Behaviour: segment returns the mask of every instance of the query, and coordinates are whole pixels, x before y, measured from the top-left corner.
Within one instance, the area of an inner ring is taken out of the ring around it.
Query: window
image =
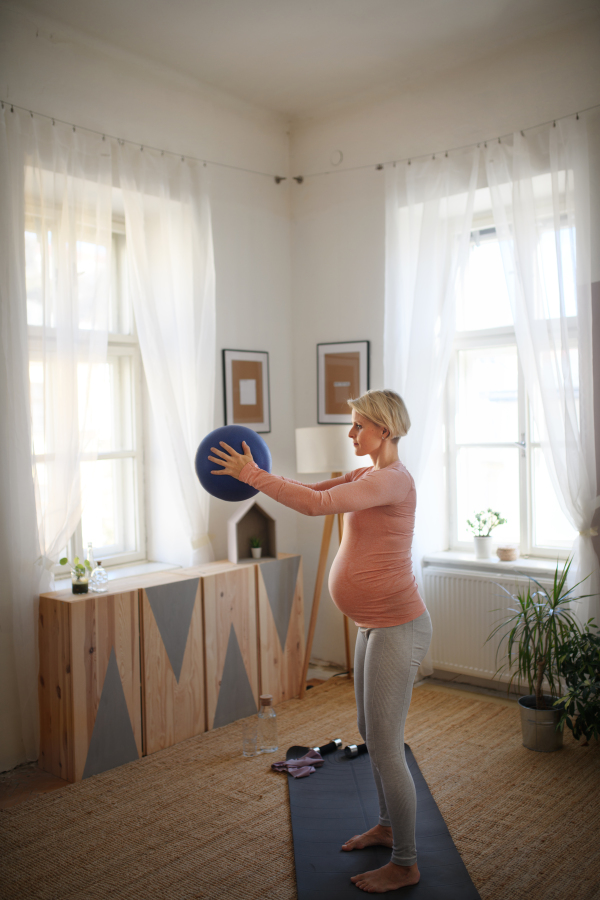
[[[520,544],[521,554],[551,557],[566,556],[576,536],[561,507],[549,475],[536,431],[519,361],[499,242],[494,226],[473,232],[468,266],[457,293],[457,331],[448,380],[448,449],[450,536],[452,549],[471,549],[473,539],[465,521],[476,512],[489,507],[500,512],[508,522],[493,532],[498,541]],[[554,235],[541,233],[538,250],[549,274],[545,297],[545,318],[551,326],[559,302],[552,289],[551,264],[555,265],[548,243]],[[572,370],[578,372],[574,292],[565,298],[569,321]]]
[[[94,390],[93,430],[98,432],[98,460],[81,462],[79,484],[83,505],[83,512],[66,552],[69,558],[86,556],[88,542],[92,542],[96,559],[108,566],[133,562],[146,558],[143,496],[142,415],[142,367],[132,308],[127,291],[127,255],[125,231],[122,222],[113,221],[107,361],[90,373],[85,365],[78,365],[78,383],[70,399],[80,407],[86,391]],[[44,491],[46,454],[44,417],[47,402],[58,402],[55,391],[53,401],[48,401],[54,386],[44,383],[43,343],[52,333],[54,306],[50,302],[44,311],[42,283],[44,265],[52,267],[52,235],[50,231],[43,232],[38,222],[32,223],[36,208],[29,207],[30,228],[25,235],[27,307],[30,363],[30,388],[33,448],[40,492]],[[79,326],[82,330],[90,327],[92,295],[85,288],[86,272],[98,265],[98,256],[106,255],[105,248],[78,239],[77,250],[79,289]],[[45,314],[49,319],[47,327],[42,329]]]

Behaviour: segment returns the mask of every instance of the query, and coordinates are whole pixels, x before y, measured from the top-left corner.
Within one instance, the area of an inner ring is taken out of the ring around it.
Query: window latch
[[[526,437],[525,433],[521,433],[521,440],[519,441],[513,442],[515,446],[519,446],[521,449],[523,453],[524,453],[527,447]]]

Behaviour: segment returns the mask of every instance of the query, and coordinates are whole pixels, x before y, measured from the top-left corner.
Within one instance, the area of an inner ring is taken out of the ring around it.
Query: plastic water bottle
[[[258,714],[258,742],[260,752],[275,752],[278,748],[278,744],[276,714],[272,705],[272,695],[266,694],[260,696],[260,708]]]

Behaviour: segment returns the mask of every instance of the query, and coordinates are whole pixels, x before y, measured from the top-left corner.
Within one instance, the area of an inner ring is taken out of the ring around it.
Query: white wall
[[[375,164],[462,146],[543,122],[600,103],[600,20],[527,41],[431,80],[418,83],[377,103],[350,109],[333,116],[297,123],[292,127],[291,174],[304,176],[304,183],[292,186],[293,299],[296,425],[316,425],[316,343],[326,341],[367,339],[371,340],[371,387],[382,387],[382,347],[384,287],[384,172],[375,170]],[[324,589],[313,652],[319,658],[344,662],[341,618]],[[304,556],[307,588],[313,586],[322,531],[315,519],[298,521],[299,549]],[[440,496],[439,515],[432,523],[440,549],[445,547],[443,471],[433,460],[425,480],[432,503]],[[337,168],[330,163],[335,150],[343,153],[343,162]],[[598,154],[592,155],[597,186],[600,167]],[[600,252],[600,235],[596,224],[595,245]],[[332,173],[315,178],[310,175],[326,171]],[[368,167],[352,172],[354,166]],[[422,489],[421,502],[427,502]]]
[[[267,173],[287,174],[289,151],[288,125],[281,117],[252,107],[177,74],[77,34],[50,21],[32,17],[8,7],[0,6],[0,99],[69,122],[154,147]],[[270,353],[272,433],[265,436],[272,450],[275,471],[290,472],[293,467],[293,414],[290,278],[289,181],[276,186],[274,179],[209,165],[217,282],[217,343],[215,425],[223,424],[221,348],[266,350]],[[162,477],[162,461],[153,436],[155,425],[148,414],[146,447],[148,543],[151,558],[184,563],[189,551],[181,536]],[[23,760],[23,749],[20,745],[10,621],[0,610],[0,772]],[[217,500],[211,503],[209,529],[217,559],[226,555],[226,521],[234,506]],[[280,507],[274,512],[279,524],[279,545],[282,550],[296,551],[296,516]],[[275,504],[264,502],[270,510]]]

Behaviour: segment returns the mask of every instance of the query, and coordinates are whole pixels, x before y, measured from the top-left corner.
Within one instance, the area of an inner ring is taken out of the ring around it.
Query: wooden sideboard
[[[40,768],[71,782],[78,781],[256,712],[260,693],[271,693],[276,703],[299,694],[304,648],[302,561],[299,555],[279,554],[278,558],[236,565],[227,561],[109,582],[109,593],[75,595],[68,589],[40,595],[39,646]]]

